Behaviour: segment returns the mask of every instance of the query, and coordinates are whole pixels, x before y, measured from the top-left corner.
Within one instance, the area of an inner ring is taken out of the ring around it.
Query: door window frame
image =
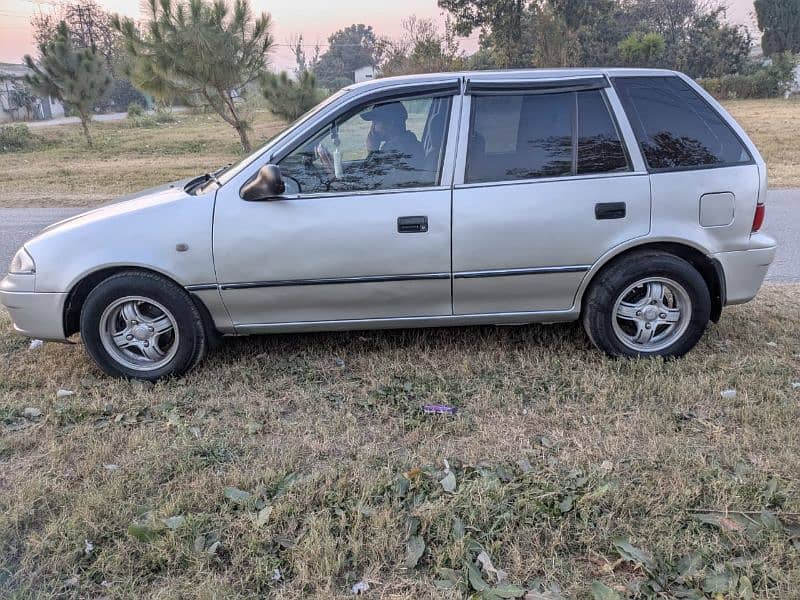
[[[588,77],[547,80],[534,79],[525,80],[487,81],[483,82],[473,81],[467,82],[466,90],[462,103],[461,119],[458,138],[468,142],[459,144],[453,184],[455,189],[490,187],[509,185],[531,185],[550,182],[637,176],[648,174],[644,159],[636,141],[636,137],[613,87],[605,76]],[[473,97],[481,95],[500,95],[552,94],[587,91],[594,89],[599,89],[617,131],[630,167],[628,171],[562,175],[558,176],[475,182],[466,182],[466,174],[468,143],[472,119]]]
[[[457,140],[463,99],[462,88],[460,78],[438,82],[388,88],[361,95],[343,104],[311,128],[284,144],[279,150],[262,160],[256,161],[259,168],[265,164],[277,164],[287,156],[310,141],[337,120],[353,116],[370,105],[398,100],[410,100],[418,98],[428,98],[451,97],[450,105],[444,130],[443,151],[438,185],[351,191],[331,191],[285,195],[270,201],[277,201],[311,199],[330,197],[374,195],[421,192],[451,189],[457,145],[453,140]],[[257,170],[250,174],[238,187],[238,194],[241,200],[241,190],[256,174]]]

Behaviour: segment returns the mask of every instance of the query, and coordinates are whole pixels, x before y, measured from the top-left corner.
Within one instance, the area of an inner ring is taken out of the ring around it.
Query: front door
[[[613,118],[604,78],[555,82],[550,90],[539,82],[526,91],[524,83],[513,89],[475,83],[469,98],[468,147],[463,160],[463,181],[455,185],[453,203],[453,302],[455,314],[497,313],[570,310],[579,286],[592,264],[615,245],[648,233],[650,225],[650,184],[645,169],[634,170],[617,123]]]
[[[238,189],[221,188],[217,198],[214,228],[214,257],[222,298],[235,325],[246,331],[260,324],[342,321],[450,315],[451,311],[450,266],[450,226],[451,180],[444,174],[445,150],[453,96],[417,96],[381,102],[373,99],[326,124],[278,161],[286,186],[286,195],[274,200],[250,202],[240,199]]]

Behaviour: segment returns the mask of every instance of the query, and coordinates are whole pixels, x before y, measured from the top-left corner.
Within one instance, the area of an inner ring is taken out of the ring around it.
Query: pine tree
[[[317,85],[314,75],[306,70],[299,73],[297,81],[292,81],[284,71],[280,75],[268,74],[262,78],[262,92],[272,113],[289,121],[293,121],[312,108],[322,99],[323,93]]]
[[[29,54],[24,57],[25,63],[32,72],[25,80],[35,91],[57,99],[69,109],[77,113],[89,146],[93,145],[89,124],[94,104],[104,95],[111,83],[111,77],[105,67],[103,59],[94,47],[86,48],[77,48],[73,45],[66,23],[62,21],[57,27],[56,33],[50,41],[39,44],[40,58],[36,63]]]
[[[139,88],[163,100],[184,99],[197,99],[212,107],[221,118],[235,129],[246,152],[252,150],[248,135],[249,124],[242,118],[234,100],[247,84],[258,79],[266,67],[267,56],[273,45],[270,14],[264,12],[255,20],[247,0],[235,0],[232,12],[223,0],[189,0],[185,3],[179,0],[148,0],[150,18],[141,32],[131,20],[114,16],[111,23],[123,35],[131,62],[128,74]]]

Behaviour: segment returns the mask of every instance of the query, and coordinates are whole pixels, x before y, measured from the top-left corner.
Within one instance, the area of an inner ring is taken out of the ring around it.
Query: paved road
[[[79,124],[81,120],[77,117],[59,117],[47,120],[31,121],[23,122],[30,128],[40,128],[65,125]],[[96,122],[105,122],[118,121],[127,118],[127,112],[118,112],[114,113],[96,114],[92,115],[92,120]],[[188,111],[187,107],[173,107],[169,110],[176,113]],[[149,114],[153,114],[154,110],[146,111]]]
[[[796,190],[771,190],[768,194],[766,220],[764,230],[777,239],[779,244],[778,254],[767,276],[770,281],[796,282],[800,281],[800,189]],[[14,209],[0,208],[0,274],[4,275],[13,254],[20,245],[47,225],[81,212],[86,209],[62,208],[40,208]]]

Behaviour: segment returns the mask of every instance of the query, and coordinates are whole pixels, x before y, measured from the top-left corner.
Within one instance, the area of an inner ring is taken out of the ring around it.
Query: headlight
[[[31,274],[35,273],[35,264],[32,258],[23,246],[17,252],[13,258],[9,267],[9,274]]]

